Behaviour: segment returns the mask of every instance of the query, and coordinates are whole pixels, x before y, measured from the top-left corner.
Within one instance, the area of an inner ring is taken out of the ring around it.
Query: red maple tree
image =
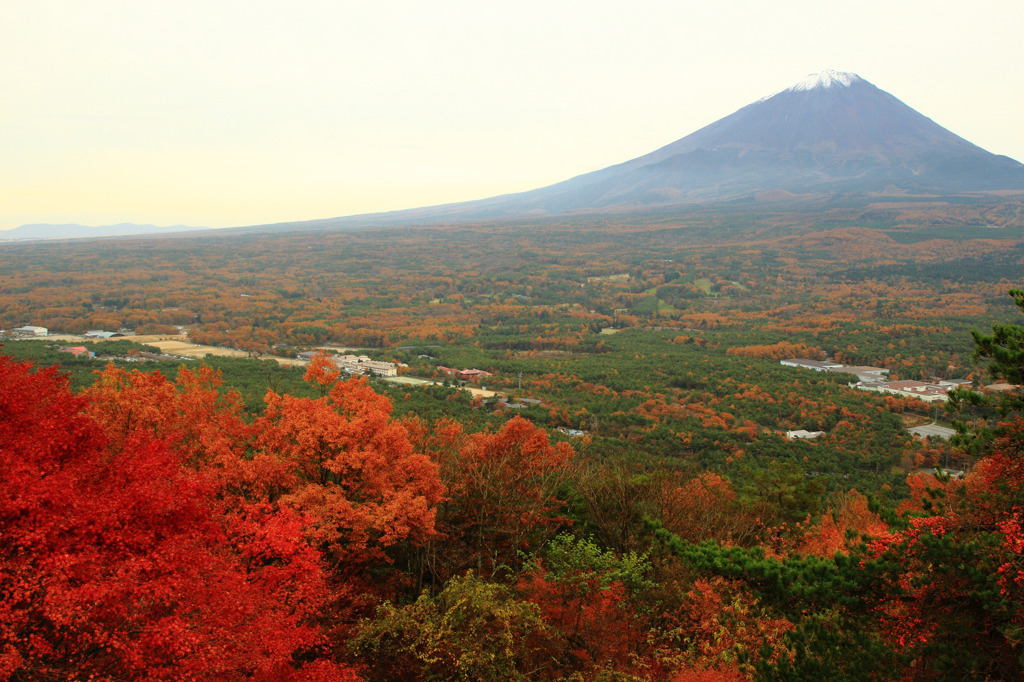
[[[302,669],[294,661],[315,659],[321,637],[313,621],[326,595],[318,554],[303,538],[304,520],[293,511],[268,505],[225,506],[216,494],[217,480],[190,465],[191,455],[143,433],[130,433],[115,447],[106,434],[110,429],[90,417],[89,397],[70,395],[66,380],[50,369],[32,372],[30,366],[0,358],[0,516],[0,679],[239,679],[353,679],[351,671],[323,660]]]

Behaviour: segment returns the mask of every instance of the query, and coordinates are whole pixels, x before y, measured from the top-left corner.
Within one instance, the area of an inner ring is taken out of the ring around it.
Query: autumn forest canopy
[[[1024,292],[1024,203],[982,195],[947,198],[838,198],[812,203],[738,203],[728,207],[397,228],[220,232],[169,239],[135,238],[11,244],[0,247],[0,327],[45,326],[51,335],[132,330],[118,341],[4,338],[0,365],[0,680],[571,680],[1017,680],[1024,676]],[[789,357],[885,368],[890,379],[956,382],[948,404],[856,389],[857,375],[781,366]],[[349,350],[398,367],[399,377],[352,376],[315,349]],[[247,357],[166,358],[154,344],[185,338]],[[923,438],[909,430],[929,424],[957,430],[953,439]]]

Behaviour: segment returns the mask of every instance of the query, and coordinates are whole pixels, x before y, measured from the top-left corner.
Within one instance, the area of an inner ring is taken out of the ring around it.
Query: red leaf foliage
[[[51,369],[32,373],[29,366],[0,359],[0,519],[0,679],[236,679],[247,676],[263,679],[345,679],[346,670],[325,661],[303,672],[292,665],[294,653],[316,649],[320,634],[311,622],[325,596],[317,554],[303,539],[301,517],[265,504],[227,510],[216,495],[216,481],[188,465],[192,452],[175,450],[164,441],[127,429],[119,441],[109,439],[110,423],[100,424],[90,416],[89,398],[70,395],[66,382]]]

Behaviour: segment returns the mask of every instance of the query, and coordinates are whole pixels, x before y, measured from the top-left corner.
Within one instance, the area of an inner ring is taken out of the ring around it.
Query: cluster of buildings
[[[373,374],[377,376],[388,377],[398,376],[398,365],[394,363],[374,360],[364,355],[359,356],[346,354],[342,355],[335,355],[327,354],[328,359],[340,370],[352,374]],[[307,351],[298,354],[299,359],[308,361],[324,351]]]
[[[933,382],[914,380],[887,381],[889,369],[867,366],[854,366],[828,361],[804,359],[788,359],[780,361],[781,365],[825,372],[840,372],[857,376],[859,381],[852,385],[858,389],[915,398],[927,403],[944,402],[948,400],[947,394],[950,389],[971,383],[966,380],[938,380]]]
[[[948,390],[970,383],[964,380],[942,380],[935,382],[927,382],[912,380],[903,380],[874,384],[863,383],[855,385],[858,389],[915,398],[927,403],[944,402],[948,401]]]
[[[862,382],[882,382],[888,374],[889,370],[885,368],[866,366],[852,366],[825,360],[797,359],[785,359],[780,361],[780,365],[822,372],[839,372],[856,375]]]
[[[11,332],[14,338],[36,338],[49,336],[49,331],[46,327],[31,325],[13,328]],[[136,335],[131,330],[121,329],[115,332],[111,332],[102,330],[90,330],[81,335],[89,339],[105,339]]]

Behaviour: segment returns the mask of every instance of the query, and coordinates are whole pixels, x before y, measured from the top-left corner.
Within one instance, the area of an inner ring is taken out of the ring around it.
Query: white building
[[[361,362],[357,366],[377,376],[388,377],[397,376],[397,365],[393,363],[381,361],[368,360]]]
[[[48,329],[44,327],[28,325],[16,328],[12,331],[18,336],[39,337],[44,337],[48,335]]]
[[[821,431],[809,431],[803,429],[786,431],[786,437],[791,440],[798,439],[810,439],[817,438],[825,433]]]
[[[388,377],[398,376],[398,367],[396,363],[376,361],[364,355],[359,356],[347,354],[343,355],[336,355],[328,354],[328,359],[339,369],[354,374],[370,373],[377,376]],[[299,359],[308,361],[323,351],[306,351],[298,354]]]
[[[871,383],[884,382],[889,371],[889,369],[870,366],[843,366],[842,369],[834,370],[857,376],[861,382]]]
[[[844,367],[842,364],[833,362],[808,359],[795,359],[781,359],[780,364],[784,366],[794,367],[819,371],[835,371]]]
[[[856,385],[859,389],[883,393],[888,393],[906,397],[916,398],[926,403],[943,402],[948,400],[947,392],[950,387],[931,383],[909,380],[902,380],[872,385],[864,384]]]

